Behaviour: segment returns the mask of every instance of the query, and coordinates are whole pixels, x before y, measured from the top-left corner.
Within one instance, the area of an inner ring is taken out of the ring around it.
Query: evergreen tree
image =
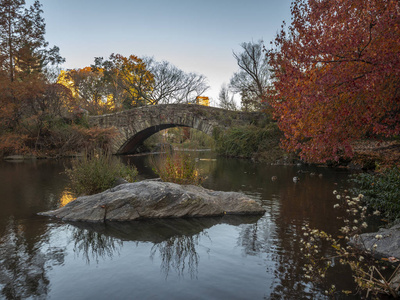
[[[0,0],[0,114],[3,120],[0,125],[4,125],[12,130],[23,116],[35,114],[42,109],[39,104],[43,97],[46,86],[46,80],[44,73],[46,66],[50,64],[57,64],[61,63],[65,60],[60,56],[58,47],[48,48],[48,44],[44,37],[45,33],[45,24],[42,15],[43,12],[41,3],[37,0],[29,7],[26,7],[24,0]]]
[[[47,49],[48,43],[45,39],[45,25],[44,20],[41,15],[43,13],[42,6],[38,0],[36,0],[32,6],[26,9],[24,0],[0,0],[0,66],[2,71],[7,73],[11,83],[18,77],[18,73],[41,73],[46,65],[63,63],[64,59],[60,56],[58,46],[51,49]]]

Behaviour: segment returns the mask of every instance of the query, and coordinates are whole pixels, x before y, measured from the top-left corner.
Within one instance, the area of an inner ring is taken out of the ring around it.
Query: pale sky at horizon
[[[234,72],[238,70],[232,51],[240,51],[240,43],[263,39],[267,47],[274,38],[284,20],[290,24],[290,0],[249,0],[245,1],[227,0],[205,0],[201,1],[185,0],[152,0],[142,1],[116,0],[112,1],[96,0],[40,0],[43,6],[46,29],[46,38],[51,48],[54,44],[60,48],[60,54],[67,59],[62,67],[66,69],[81,68],[92,65],[95,57],[107,57],[112,53],[119,53],[125,56],[133,54],[140,57],[149,56],[159,61],[166,60],[187,72],[193,72],[205,75],[211,88],[204,96],[209,96],[216,103],[221,85],[229,81]],[[28,0],[26,4],[31,4],[34,0]]]

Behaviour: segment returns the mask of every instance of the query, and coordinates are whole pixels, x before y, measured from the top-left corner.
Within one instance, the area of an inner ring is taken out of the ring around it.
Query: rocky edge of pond
[[[180,185],[172,183],[150,180],[146,180],[138,182],[121,184],[98,194],[80,197],[61,208],[47,212],[39,213],[40,215],[58,218],[66,221],[81,221],[94,222],[117,221],[130,221],[142,219],[159,218],[173,218],[219,216],[227,214],[242,214],[255,215],[265,213],[265,210],[258,201],[238,192],[226,192],[209,190],[199,186],[189,185]]]
[[[382,228],[377,232],[368,233],[364,233],[352,238],[350,241],[351,245],[363,251],[371,254],[375,257],[379,259],[384,259],[390,262],[398,264],[398,259],[400,259],[400,224],[397,224],[389,228]],[[398,271],[393,277],[389,284],[392,289],[400,296],[400,271]]]
[[[378,258],[387,258],[392,257],[400,260],[400,224],[397,224],[389,228],[381,228],[378,232],[368,233],[364,233],[352,238],[350,244],[359,249],[365,251],[370,252],[374,256]]]

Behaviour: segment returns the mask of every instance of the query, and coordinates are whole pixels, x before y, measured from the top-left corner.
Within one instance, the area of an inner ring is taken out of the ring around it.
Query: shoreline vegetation
[[[155,152],[163,152],[167,149],[188,150],[195,150],[210,149],[223,156],[244,159],[249,159],[256,162],[278,165],[284,165],[302,163],[307,163],[294,153],[289,153],[280,147],[283,136],[276,122],[271,120],[264,124],[233,127],[223,132],[216,129],[211,137],[197,130],[190,128],[170,128],[167,133],[158,132],[144,142],[144,151],[132,155],[142,155]],[[51,159],[80,157],[87,153],[97,150],[109,152],[111,147],[112,140],[116,134],[115,128],[107,128],[89,127],[85,116],[80,115],[70,119],[47,121],[40,135],[34,136],[24,134],[20,137],[9,135],[3,135],[1,140],[0,157],[5,160]],[[396,138],[390,139],[374,139],[370,138],[357,141],[353,143],[354,155],[350,158],[341,157],[336,161],[332,160],[322,163],[311,163],[311,164],[360,170],[380,172],[400,164],[400,140]]]

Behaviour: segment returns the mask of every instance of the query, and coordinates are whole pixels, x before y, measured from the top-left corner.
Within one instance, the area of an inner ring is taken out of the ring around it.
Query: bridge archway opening
[[[145,140],[154,135],[167,129],[174,128],[182,128],[193,129],[197,132],[201,132],[205,135],[210,135],[205,132],[201,130],[191,127],[185,125],[173,124],[164,124],[160,125],[152,126],[141,131],[132,136],[120,149],[117,154],[123,155],[128,154],[140,153],[143,149],[147,149],[144,145]]]

